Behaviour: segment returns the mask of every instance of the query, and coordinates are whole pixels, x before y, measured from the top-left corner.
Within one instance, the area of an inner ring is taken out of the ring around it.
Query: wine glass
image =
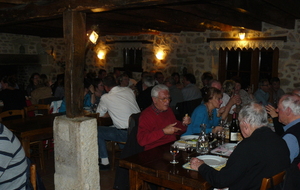
[[[188,161],[192,158],[190,158],[190,154],[191,152],[192,154],[193,148],[191,144],[186,144],[185,147],[185,151],[187,152],[187,156],[186,160]]]
[[[173,160],[169,162],[172,164],[177,164],[178,162],[175,158],[175,157],[179,152],[179,147],[177,145],[173,144],[170,146],[170,152],[172,155],[173,156]]]

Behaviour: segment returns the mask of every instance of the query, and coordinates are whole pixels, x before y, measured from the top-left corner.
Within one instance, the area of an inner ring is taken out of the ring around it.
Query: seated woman
[[[106,94],[104,87],[102,79],[96,78],[93,80],[93,84],[95,91],[94,90],[95,98],[95,104],[98,105],[100,101],[101,97],[105,92]]]
[[[249,89],[247,93],[244,89],[241,88],[241,81],[240,77],[236,76],[231,79],[234,81],[235,81],[235,94],[236,94],[240,95],[241,101],[242,101],[241,106],[243,106],[250,103],[250,102],[255,101],[254,94],[253,96],[251,88],[247,88]]]
[[[31,92],[31,103],[34,104],[38,104],[40,99],[43,99],[53,97],[52,94],[52,90],[49,84],[49,81],[46,75],[45,74],[41,74],[39,80],[38,78],[38,83],[36,87],[36,89]]]
[[[223,86],[224,93],[228,95],[230,97],[237,96],[235,97],[239,100],[235,101],[238,103],[234,103],[231,107],[229,111],[229,114],[233,114],[234,112],[234,111],[238,113],[239,109],[236,108],[239,107],[240,109],[241,100],[239,94],[236,94],[235,92],[235,88],[236,84],[235,81],[231,80],[225,80],[223,83],[222,88]],[[225,119],[224,117],[223,119]]]
[[[204,123],[205,125],[206,123],[206,133],[210,133],[211,132],[215,133],[219,131],[223,130],[223,128],[219,126],[219,122],[221,118],[221,114],[224,112],[224,108],[219,109],[217,113],[217,108],[219,108],[222,103],[222,92],[214,87],[210,87],[207,91],[207,95],[203,98],[204,103],[200,105],[193,111],[191,119],[191,124],[189,124],[187,130],[182,136],[200,133],[200,125]],[[216,126],[215,129],[211,127]]]
[[[33,73],[30,78],[29,80],[29,84],[26,88],[26,94],[27,96],[31,96],[31,92],[36,89],[38,84],[38,80],[40,79],[40,74],[38,73]]]
[[[4,76],[1,80],[2,90],[0,93],[0,100],[2,100],[4,105],[2,111],[13,110],[19,110],[23,109],[26,105],[25,93],[23,90],[17,89],[15,88],[16,84],[14,77],[10,76]]]
[[[84,110],[88,111],[86,112],[90,112],[92,111],[92,107],[95,103],[96,102],[95,95],[95,90],[90,79],[85,79],[84,82],[84,100],[83,104]],[[66,103],[65,98],[64,98],[59,109],[59,113],[65,113],[66,111]]]

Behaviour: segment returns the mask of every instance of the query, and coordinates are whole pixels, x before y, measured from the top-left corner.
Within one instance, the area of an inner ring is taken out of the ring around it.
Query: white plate
[[[204,161],[204,163],[212,167],[217,167],[217,166],[225,164],[227,161],[227,159],[222,157],[211,155],[204,155],[196,157]]]
[[[185,140],[198,139],[198,136],[196,135],[187,135],[185,136],[181,136],[180,140],[181,138],[181,140]]]
[[[223,146],[228,150],[233,151],[237,145],[236,143],[225,143]]]

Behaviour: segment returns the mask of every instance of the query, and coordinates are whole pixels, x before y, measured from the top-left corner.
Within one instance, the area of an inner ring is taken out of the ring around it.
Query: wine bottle
[[[231,124],[229,128],[229,141],[233,143],[236,143],[238,140],[238,128],[236,118],[236,113],[234,112],[232,117],[232,121]]]

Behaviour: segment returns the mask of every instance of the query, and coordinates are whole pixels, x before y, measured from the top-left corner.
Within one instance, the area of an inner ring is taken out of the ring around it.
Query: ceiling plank
[[[262,0],[276,7],[281,9],[287,13],[288,13],[296,17],[296,18],[300,18],[300,13],[299,9],[300,5],[300,1],[298,0],[267,0]]]
[[[42,1],[40,0],[0,0],[0,3],[4,3],[17,4],[23,4],[34,3]]]
[[[180,10],[184,12],[188,12],[197,16],[201,18],[234,26],[243,27],[250,29],[257,30],[261,30],[261,21],[250,17],[241,13],[232,10],[224,9],[224,8],[217,5],[213,6],[210,4],[196,4],[192,6],[176,6],[178,5],[170,6],[165,6],[168,8],[176,10]]]
[[[226,8],[225,10],[234,10],[243,13],[243,15],[248,15],[250,18],[260,20],[264,22],[285,28],[292,29],[294,28],[295,22],[295,17],[277,8],[266,3],[261,0],[226,0],[218,1],[220,0],[216,0],[212,1],[209,1],[215,5],[218,5],[223,7],[223,9]]]
[[[212,21],[198,17],[198,16],[185,12],[183,12],[179,10],[173,10],[161,7],[157,7],[153,8],[150,8],[134,10],[122,11],[125,14],[141,18],[143,18],[146,20],[155,20],[158,22],[164,22],[174,26],[178,26],[184,28],[190,28],[197,29],[205,31],[207,29],[225,31],[229,31],[232,27],[229,25]]]
[[[61,16],[64,11],[68,9],[71,9],[75,11],[95,11],[100,12],[112,10],[116,9],[127,8],[141,7],[159,5],[193,2],[194,1],[188,0],[129,0],[125,2],[122,0],[104,0],[100,1],[96,0],[84,0],[86,1],[78,0],[71,0],[73,1],[65,0],[56,1],[47,2],[39,5],[32,3],[20,8],[16,9],[0,9],[0,23],[4,24],[9,23],[20,22],[33,19],[44,18],[56,16],[60,15]]]

